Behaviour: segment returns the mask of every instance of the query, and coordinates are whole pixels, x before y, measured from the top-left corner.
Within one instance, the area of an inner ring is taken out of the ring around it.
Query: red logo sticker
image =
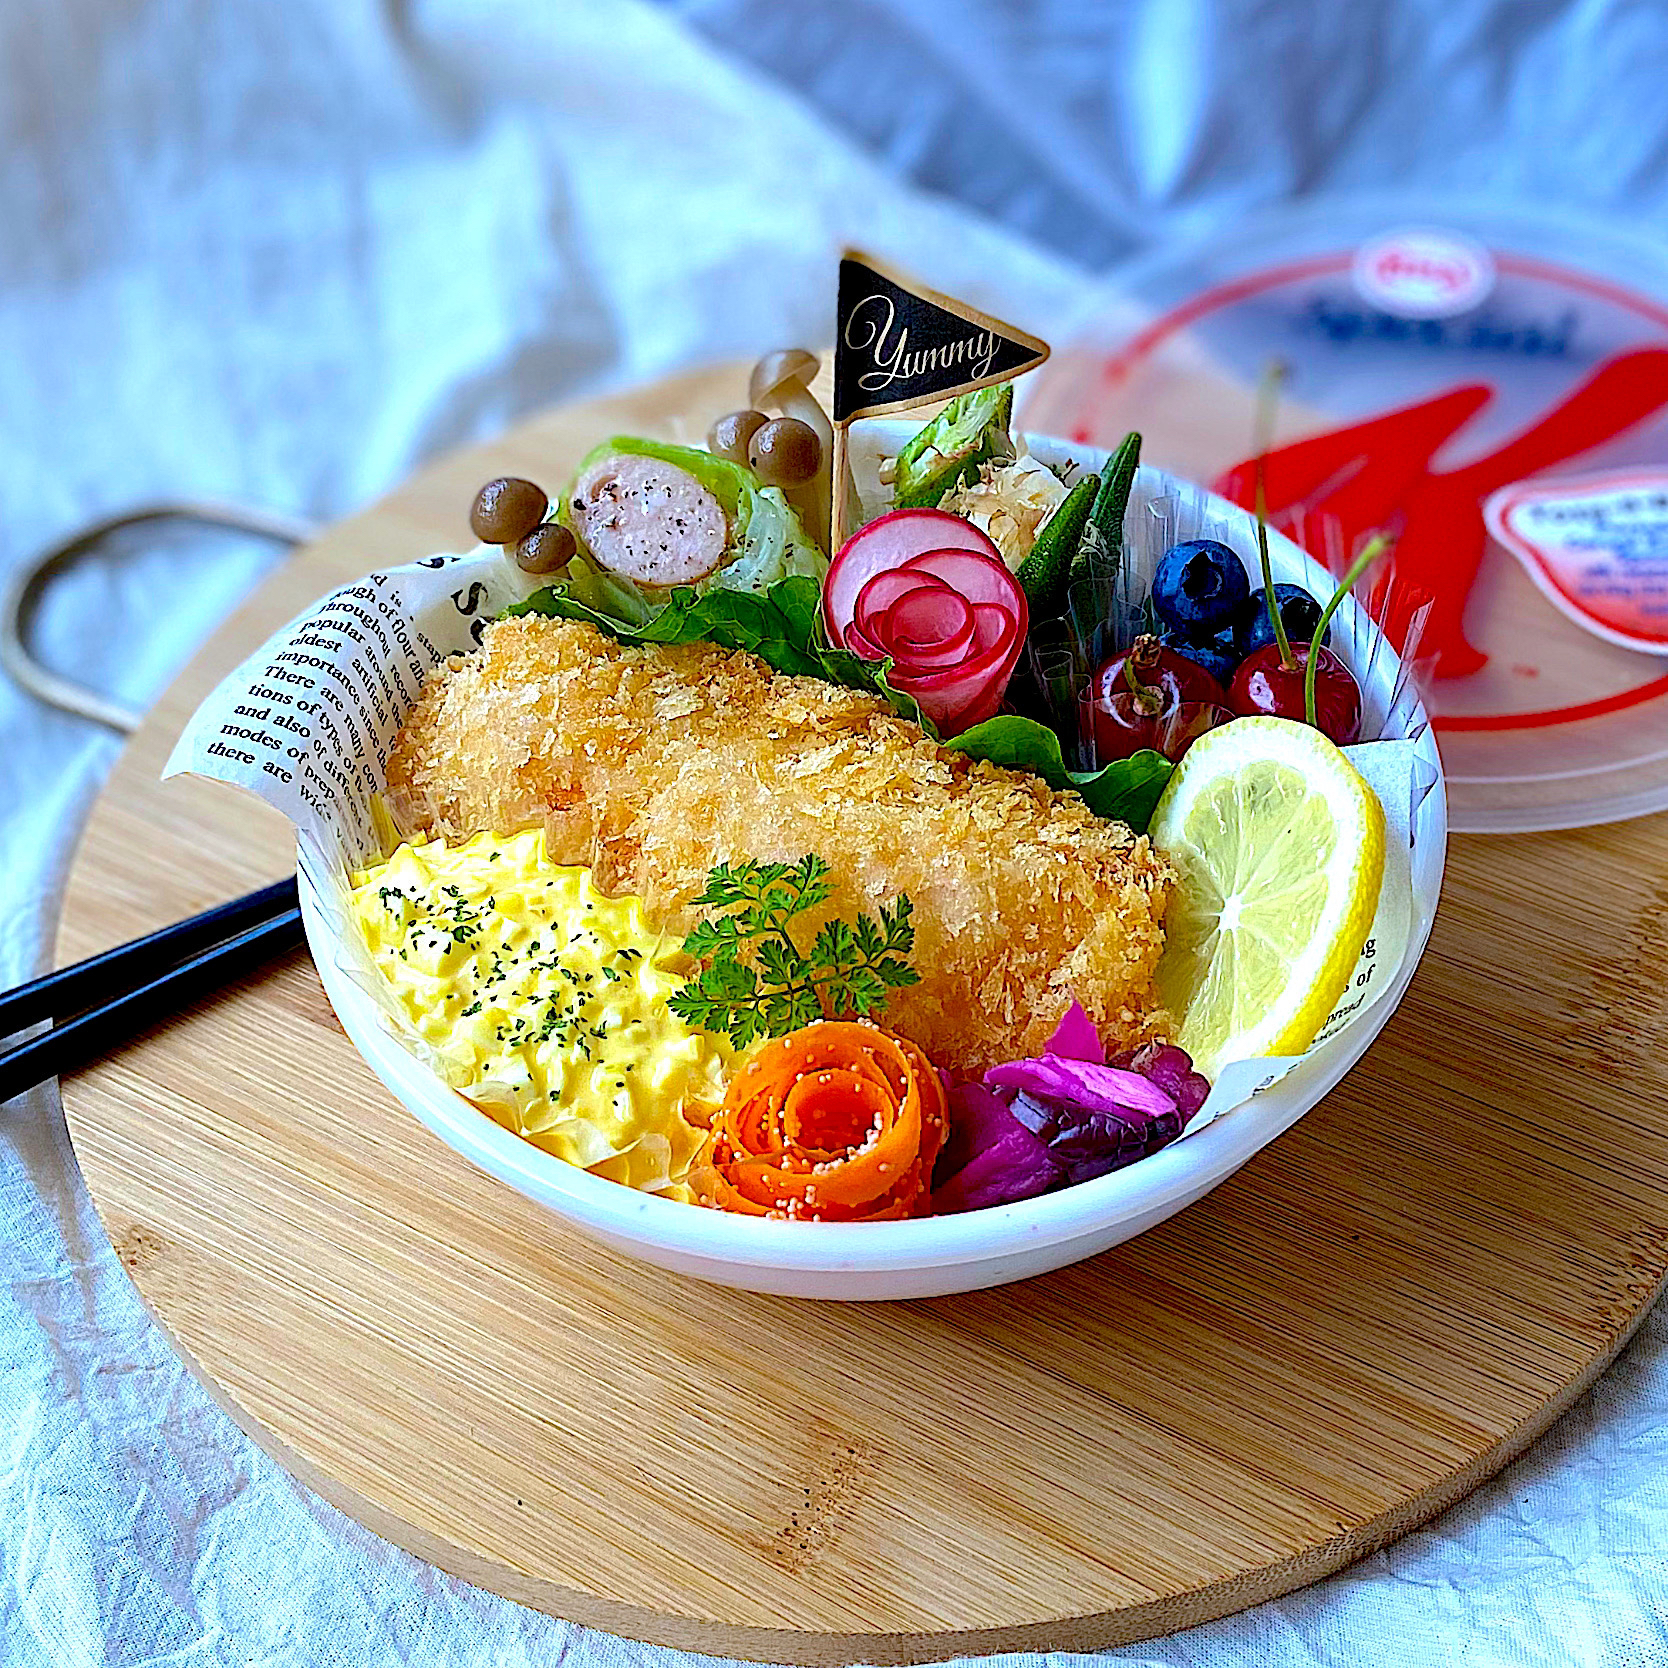
[[[1520,561],[1540,590],[1564,614],[1594,634],[1620,646],[1658,655],[1668,649],[1668,472],[1623,470],[1541,482],[1506,485],[1487,499],[1485,514],[1489,532]]]
[[[1495,283],[1495,266],[1487,250],[1465,238],[1442,231],[1402,230],[1368,242],[1358,250],[1352,268],[1355,285],[1366,302],[1396,316],[1414,319],[1448,317],[1474,308],[1486,298]]]

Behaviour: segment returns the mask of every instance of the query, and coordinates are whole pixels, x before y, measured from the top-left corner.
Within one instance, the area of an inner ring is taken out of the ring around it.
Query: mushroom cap
[[[771,403],[773,394],[785,383],[794,383],[806,388],[821,367],[818,356],[802,348],[787,348],[766,354],[754,365],[749,384],[749,403],[756,408]]]
[[[756,433],[768,420],[765,413],[749,408],[728,413],[716,419],[708,430],[707,445],[709,452],[739,464],[747,465],[749,444]]]
[[[820,438],[812,427],[792,416],[768,420],[749,438],[748,463],[760,480],[766,485],[789,488],[803,485],[815,476],[821,464],[822,448]]]
[[[514,545],[514,557],[519,567],[528,573],[539,574],[551,573],[566,565],[577,552],[577,542],[570,529],[558,522],[548,521],[541,523]]]
[[[499,477],[486,483],[477,495],[470,513],[470,526],[481,542],[513,546],[540,524],[548,510],[548,496],[535,483],[519,477]]]

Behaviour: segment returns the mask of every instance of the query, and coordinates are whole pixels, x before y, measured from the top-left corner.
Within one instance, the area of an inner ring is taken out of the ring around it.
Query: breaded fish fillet
[[[628,648],[584,624],[528,617],[491,626],[478,653],[455,657],[429,679],[387,766],[390,801],[403,824],[453,838],[544,825],[555,862],[593,865],[605,890],[644,895],[653,919],[685,932],[709,868],[721,860],[791,861],[813,851],[829,861],[836,890],[821,918],[870,910],[906,891],[914,903],[916,986],[893,994],[884,1019],[945,1067],[968,1073],[1040,1049],[1074,994],[1118,1047],[1133,1045],[1155,1030],[1152,984],[1172,872],[1143,836],[1092,814],[1078,797],[935,744],[876,697],[809,679],[778,675],[755,656],[704,645]]]

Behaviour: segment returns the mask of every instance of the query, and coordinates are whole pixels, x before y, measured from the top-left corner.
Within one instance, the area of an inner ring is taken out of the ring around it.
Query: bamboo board
[[[1403,1007],[1365,1061],[1325,1103],[1204,1201],[1114,1253],[1016,1288],[904,1305],[821,1305],[739,1293],[663,1275],[589,1244],[440,1145],[376,1084],[340,1031],[304,954],[222,995],[63,1086],[75,1151],[113,1242],[146,1302],[223,1408],[305,1483],[384,1536],[481,1585],[564,1617],[647,1640],[782,1662],[912,1661],[994,1649],[1101,1647],[1175,1630],[1309,1583],[1425,1520],[1497,1470],[1578,1397],[1638,1325],[1668,1269],[1668,818],[1601,829],[1455,844],[1433,945]],[[288,825],[226,788],[156,777],[181,723],[214,681],[310,599],[371,567],[466,544],[465,511],[479,481],[506,470],[555,484],[598,436],[628,428],[696,436],[744,387],[736,367],[540,417],[489,448],[451,457],[298,555],[216,634],[135,736],[93,814],[68,886],[60,959],[76,959],[289,871]]]

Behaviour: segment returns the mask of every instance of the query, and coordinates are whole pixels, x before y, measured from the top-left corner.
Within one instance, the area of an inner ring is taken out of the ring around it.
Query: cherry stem
[[[1137,706],[1143,714],[1150,717],[1159,713],[1163,705],[1163,691],[1161,686],[1143,683],[1138,673],[1155,669],[1159,661],[1161,646],[1157,638],[1150,635],[1138,636],[1125,659],[1123,670],[1125,680],[1133,694]]]
[[[1380,531],[1371,537],[1346,572],[1321,614],[1311,639],[1304,680],[1305,721],[1312,727],[1317,727],[1316,682],[1319,657],[1330,622],[1346,596],[1371,564],[1387,549],[1391,540]]]
[[[1254,504],[1260,565],[1266,608],[1283,670],[1292,671],[1296,666],[1277,600],[1268,547],[1266,515],[1265,462],[1272,436],[1279,388],[1286,374],[1286,365],[1278,359],[1269,361],[1259,387],[1254,436]]]

